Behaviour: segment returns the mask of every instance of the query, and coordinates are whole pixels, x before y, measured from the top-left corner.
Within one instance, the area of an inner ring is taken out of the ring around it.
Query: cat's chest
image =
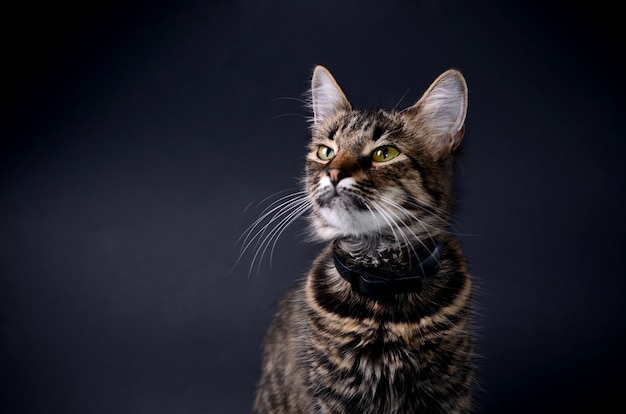
[[[338,368],[337,372],[340,377],[347,374],[356,376],[370,384],[376,383],[381,380],[393,381],[396,376],[414,372],[422,364],[428,362],[422,359],[428,354],[418,323],[403,323],[373,318],[360,319],[347,317],[340,318],[335,314],[316,314],[309,322],[308,334],[303,336],[303,345],[315,361],[326,361],[329,367]]]
[[[328,341],[319,337],[311,339],[306,345],[311,351],[310,367],[308,368],[310,384],[325,384],[339,391],[347,397],[358,395],[360,407],[369,407],[378,413],[377,407],[382,407],[391,404],[399,404],[398,409],[405,403],[406,396],[416,392],[412,389],[409,394],[403,394],[417,384],[421,364],[428,361],[420,361],[418,349],[404,341],[388,341],[388,335],[381,330],[363,334],[342,345],[340,341]]]

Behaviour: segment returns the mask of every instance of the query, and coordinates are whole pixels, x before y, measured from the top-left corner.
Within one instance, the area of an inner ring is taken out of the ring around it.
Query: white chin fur
[[[357,210],[344,199],[337,199],[330,203],[330,207],[323,207],[318,210],[322,220],[317,221],[316,226],[317,235],[323,240],[331,240],[340,237],[344,237],[348,236],[357,237],[379,233],[382,218],[377,217],[369,211],[361,211]],[[353,178],[345,178],[338,185],[337,190],[341,193],[351,188],[354,184]],[[322,192],[333,187],[328,177],[324,177],[320,181]]]
[[[324,225],[318,227],[317,232],[320,237],[325,240],[333,239],[339,237],[351,236],[356,237],[371,234],[376,234],[379,230],[379,225],[370,212],[362,212],[348,211],[341,209],[325,208],[321,208],[320,212],[325,222]]]

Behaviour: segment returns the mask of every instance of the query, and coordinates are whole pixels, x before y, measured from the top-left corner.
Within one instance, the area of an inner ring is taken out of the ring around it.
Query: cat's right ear
[[[468,91],[466,82],[463,76],[459,71],[452,69],[440,75],[431,85],[417,103],[403,112],[404,116],[412,123],[416,121],[430,130],[427,141],[437,157],[441,157],[452,152],[461,142],[464,132],[464,126],[468,104]]]
[[[314,68],[311,84],[311,104],[313,112],[313,125],[317,125],[325,120],[334,113],[341,111],[349,111],[352,109],[350,103],[330,72],[324,67],[319,65]]]

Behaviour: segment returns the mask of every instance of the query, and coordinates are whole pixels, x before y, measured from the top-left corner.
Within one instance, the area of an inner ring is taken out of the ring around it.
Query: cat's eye
[[[318,148],[317,154],[319,158],[326,161],[330,160],[335,156],[334,151],[332,148],[322,145]]]
[[[372,159],[377,162],[383,162],[388,161],[396,157],[400,154],[399,150],[392,146],[383,146],[376,149],[372,154]]]

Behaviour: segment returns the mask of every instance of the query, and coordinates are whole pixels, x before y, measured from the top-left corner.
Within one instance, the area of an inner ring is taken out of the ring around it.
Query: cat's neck
[[[433,239],[429,239],[428,243],[420,241],[418,246],[408,245],[401,245],[396,242],[379,241],[375,244],[371,241],[367,244],[360,243],[356,246],[354,240],[336,240],[333,246],[333,261],[338,274],[351,285],[352,292],[379,300],[387,300],[392,299],[399,294],[422,292],[424,281],[438,273],[441,256],[442,246]],[[358,250],[350,250],[357,246]]]
[[[440,243],[436,238],[430,237],[425,240],[413,240],[410,244],[404,243],[399,243],[397,240],[383,237],[375,237],[369,238],[361,237],[359,238],[344,238],[336,240],[333,245],[335,252],[351,266],[363,268],[375,268],[387,271],[391,273],[406,273],[414,266],[429,257]]]

